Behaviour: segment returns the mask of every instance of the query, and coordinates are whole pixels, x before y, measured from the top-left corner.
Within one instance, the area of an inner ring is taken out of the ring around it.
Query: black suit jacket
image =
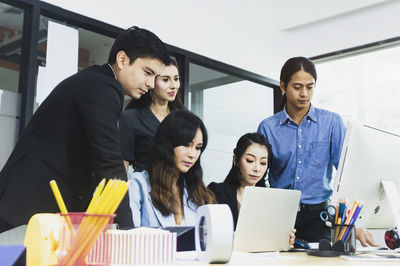
[[[10,157],[0,173],[0,219],[13,227],[27,223],[33,214],[47,212],[58,212],[59,210],[49,185],[50,179],[55,179],[69,211],[85,211],[91,199],[95,188],[102,178],[120,178],[126,180],[126,174],[121,155],[117,125],[123,104],[123,90],[121,85],[115,78],[109,65],[89,67],[64,80],[54,89],[37,110],[17,143]],[[122,227],[133,227],[132,216],[129,206],[129,199],[126,195],[118,210],[116,220]]]
[[[218,203],[221,204],[227,204],[230,208],[232,213],[234,224],[234,230],[236,230],[237,220],[238,220],[238,216],[237,193],[237,187],[231,184],[225,183],[217,183],[213,182],[208,185],[208,189],[212,190],[215,196]]]

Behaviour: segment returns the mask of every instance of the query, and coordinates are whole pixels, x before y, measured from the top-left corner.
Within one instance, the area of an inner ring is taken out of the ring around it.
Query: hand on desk
[[[367,247],[369,243],[369,245],[375,247],[379,246],[375,241],[371,233],[367,230],[363,228],[356,228],[356,239],[358,239],[363,247]]]
[[[292,234],[291,232],[289,241],[290,245],[290,248],[294,248],[294,244],[295,236],[296,229],[292,229]]]

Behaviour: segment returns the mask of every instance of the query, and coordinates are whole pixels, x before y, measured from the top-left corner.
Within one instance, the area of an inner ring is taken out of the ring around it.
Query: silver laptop
[[[290,234],[294,226],[300,199],[301,192],[296,190],[278,189],[258,187],[254,187],[246,186],[244,192],[238,219],[234,241],[234,251],[261,252],[283,250],[288,250],[290,246],[289,243]]]

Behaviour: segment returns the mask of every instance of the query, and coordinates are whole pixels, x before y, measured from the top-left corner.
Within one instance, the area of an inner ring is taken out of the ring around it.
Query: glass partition
[[[107,62],[109,51],[113,43],[114,39],[110,37],[78,27],[67,25],[65,25],[78,31],[78,47],[78,59],[76,63],[78,71],[83,69],[91,65],[101,65]],[[38,66],[46,67],[47,38],[48,27],[49,21],[51,21],[60,24],[65,24],[64,22],[58,21],[47,17],[42,15],[40,19],[39,33],[38,46]],[[38,105],[35,100],[35,111]]]
[[[24,10],[19,8],[2,3],[0,3],[0,148],[0,170],[8,158],[17,140],[19,134],[19,130],[21,106],[21,93],[19,90],[19,82],[21,58]]]
[[[232,165],[233,150],[240,136],[249,132],[256,132],[259,123],[265,118],[273,114],[273,89],[268,87],[198,65],[190,63],[189,70],[189,101],[188,106],[190,110],[203,119],[209,135],[209,143],[202,157],[202,165],[204,172],[204,176],[203,180],[207,184],[213,181],[222,183]]]

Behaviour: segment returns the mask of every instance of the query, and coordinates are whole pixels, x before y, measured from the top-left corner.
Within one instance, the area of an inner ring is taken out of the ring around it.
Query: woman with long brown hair
[[[200,157],[207,144],[207,132],[202,120],[189,111],[182,109],[169,114],[161,123],[156,134],[148,171],[130,173],[127,177],[130,181],[129,196],[135,226],[161,226],[194,225],[198,206],[215,202],[214,195],[205,185],[202,179],[203,175],[200,163]]]
[[[128,166],[132,164],[134,171],[142,171],[146,169],[149,160],[156,131],[162,120],[172,111],[183,108],[181,92],[180,91],[180,77],[177,62],[171,58],[171,64],[165,66],[160,75],[156,77],[154,89],[150,90],[138,99],[132,99],[122,113],[119,122],[119,130],[122,156],[126,170],[128,170]]]

